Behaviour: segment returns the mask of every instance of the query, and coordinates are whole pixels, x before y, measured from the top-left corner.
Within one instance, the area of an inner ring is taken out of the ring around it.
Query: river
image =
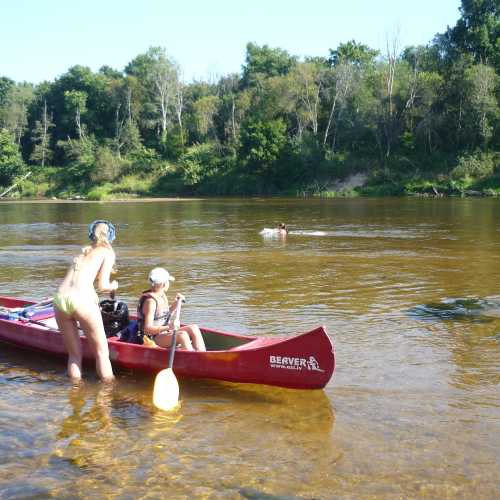
[[[177,278],[170,291],[187,295],[182,321],[251,335],[291,335],[324,324],[336,348],[337,368],[324,391],[302,391],[197,380],[180,380],[181,409],[167,415],[155,409],[151,401],[153,378],[122,371],[113,387],[100,385],[91,366],[85,369],[85,384],[73,388],[65,376],[65,362],[0,344],[0,498],[215,498],[240,499],[419,498],[498,498],[500,457],[500,201],[492,199],[462,199],[361,198],[321,200],[269,199],[216,199],[120,202],[112,203],[0,202],[0,294],[40,299],[52,294],[73,257],[86,242],[87,223],[101,217],[116,223],[118,298],[133,307],[153,266],[164,266]],[[285,239],[266,237],[258,232],[286,221],[291,231]]]

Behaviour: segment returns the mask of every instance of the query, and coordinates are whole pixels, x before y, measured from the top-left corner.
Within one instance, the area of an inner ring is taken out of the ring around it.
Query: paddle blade
[[[153,404],[158,408],[165,411],[169,411],[175,408],[179,402],[179,387],[177,379],[171,368],[163,369],[156,375],[153,394]]]

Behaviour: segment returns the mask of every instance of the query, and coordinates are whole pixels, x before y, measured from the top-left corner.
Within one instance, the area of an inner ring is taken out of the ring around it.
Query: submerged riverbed
[[[146,287],[149,268],[162,264],[177,278],[170,291],[187,295],[182,321],[249,335],[291,335],[324,323],[336,347],[337,370],[325,391],[300,391],[205,381],[181,380],[181,409],[169,415],[155,410],[151,402],[153,378],[120,371],[115,386],[102,386],[89,366],[83,386],[73,388],[65,376],[65,362],[0,344],[0,497],[114,498],[164,497],[173,498],[446,498],[461,497],[492,498],[497,496],[500,459],[500,265],[500,203],[493,199],[381,199],[312,200],[246,199],[103,203],[0,203],[0,294],[40,299],[53,293],[73,255],[86,243],[86,224],[96,218],[111,219],[117,226],[118,297],[131,305]],[[259,231],[285,221],[291,229],[286,239],[262,236]]]

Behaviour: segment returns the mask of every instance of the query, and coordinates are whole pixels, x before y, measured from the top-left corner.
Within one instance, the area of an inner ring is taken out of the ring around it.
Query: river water
[[[183,292],[188,300],[183,310],[183,321],[239,333],[257,335],[292,335],[324,323],[335,345],[338,367],[324,391],[303,391],[196,380],[180,380],[181,409],[168,415],[156,410],[150,402],[154,378],[121,371],[113,387],[100,385],[91,366],[86,369],[84,385],[73,388],[65,376],[65,362],[0,344],[0,498],[222,498],[233,499],[426,498],[493,498],[499,496],[500,436],[500,202],[492,199],[386,199],[291,200],[271,199],[186,200],[110,203],[0,203],[0,294],[40,299],[53,293],[71,259],[86,242],[86,224],[95,218],[111,219],[117,226],[118,298],[132,305],[146,286],[149,269],[162,264],[177,278],[170,292]],[[284,221],[291,229],[286,239],[263,236],[258,232]]]

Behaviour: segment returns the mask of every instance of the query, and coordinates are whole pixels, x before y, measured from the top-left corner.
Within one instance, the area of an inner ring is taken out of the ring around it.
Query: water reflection
[[[150,403],[152,379],[122,374],[120,381],[110,387],[95,383],[68,389],[67,399],[72,411],[61,421],[57,437],[59,445],[52,455],[50,464],[73,477],[73,491],[77,497],[97,480],[103,493],[114,491],[114,495],[143,495],[146,488],[152,497],[164,495],[167,488],[172,498],[180,497],[217,496],[222,490],[236,498],[262,498],[266,491],[289,491],[291,480],[295,491],[300,491],[300,479],[287,478],[290,467],[294,467],[296,474],[319,475],[342,455],[330,443],[335,418],[330,401],[323,391],[296,391],[267,387],[196,380],[181,380],[181,405],[177,411],[167,413],[156,410]],[[51,493],[58,494],[63,491],[56,483]]]

